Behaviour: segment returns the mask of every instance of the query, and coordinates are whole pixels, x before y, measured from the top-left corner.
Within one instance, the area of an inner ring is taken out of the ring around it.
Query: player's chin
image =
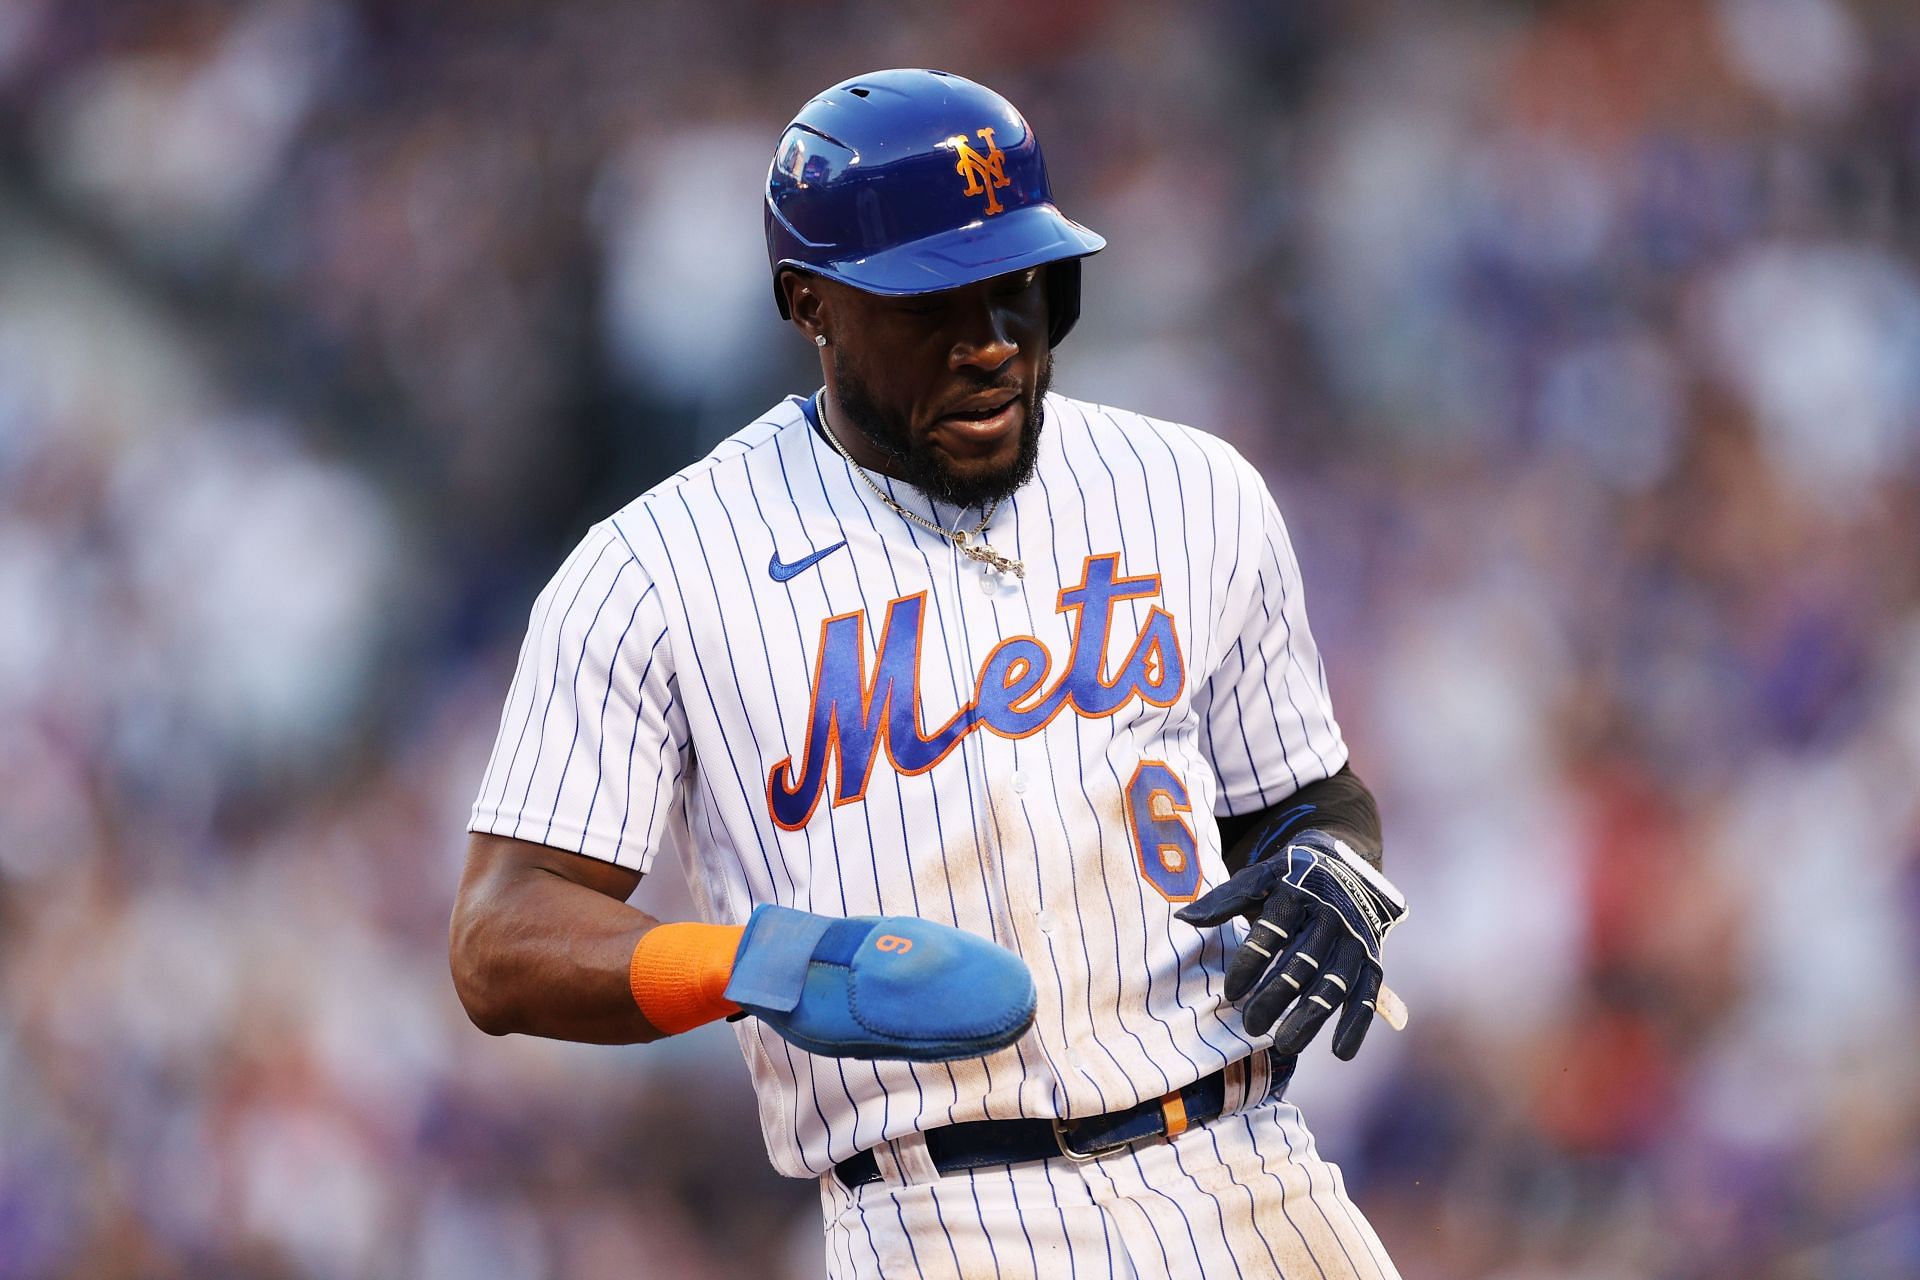
[[[958,507],[971,507],[1006,498],[1017,486],[1015,472],[1010,468],[984,471],[972,468],[943,468],[940,497]]]
[[[936,445],[929,450],[929,458],[938,474],[937,492],[948,501],[961,506],[972,506],[1009,496],[1027,479],[1032,469],[1030,452],[1022,448],[1022,431],[1015,431],[1004,447],[987,454],[954,455]]]

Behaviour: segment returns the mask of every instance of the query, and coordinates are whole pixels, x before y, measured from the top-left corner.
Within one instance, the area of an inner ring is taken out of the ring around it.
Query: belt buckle
[[[1056,1145],[1062,1156],[1072,1162],[1083,1163],[1156,1139],[1176,1137],[1188,1128],[1188,1120],[1182,1094],[1177,1090],[1156,1100],[1162,1122],[1162,1131],[1108,1142],[1089,1150],[1083,1150],[1070,1145],[1068,1122],[1056,1117],[1051,1122]]]
[[[1062,1120],[1056,1117],[1051,1121],[1056,1144],[1062,1156],[1073,1163],[1086,1163],[1131,1146],[1137,1140],[1122,1140],[1104,1145],[1092,1150],[1082,1151],[1069,1144],[1068,1130]]]

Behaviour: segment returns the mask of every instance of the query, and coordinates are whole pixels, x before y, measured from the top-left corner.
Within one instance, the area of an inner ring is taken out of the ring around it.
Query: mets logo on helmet
[[[973,147],[963,134],[948,138],[942,145],[953,149],[957,155],[956,172],[968,179],[964,194],[970,196],[986,195],[988,202],[984,211],[988,216],[1002,212],[1004,207],[994,194],[994,188],[1011,185],[1004,171],[1004,153],[994,142],[994,129],[987,127],[977,130],[977,135],[987,146],[984,154]]]

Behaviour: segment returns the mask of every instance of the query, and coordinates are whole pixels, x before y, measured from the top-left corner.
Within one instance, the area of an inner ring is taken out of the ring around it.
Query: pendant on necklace
[[[987,543],[973,541],[963,532],[957,532],[954,536],[957,548],[966,556],[989,566],[998,572],[1010,574],[1017,578],[1024,579],[1024,563],[1004,555]]]

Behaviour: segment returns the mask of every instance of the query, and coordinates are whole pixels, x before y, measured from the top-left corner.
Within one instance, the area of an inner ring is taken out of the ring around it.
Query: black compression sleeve
[[[1272,807],[1241,815],[1224,816],[1218,819],[1224,859],[1230,873],[1243,869],[1255,849],[1271,838],[1285,838],[1308,828],[1321,829],[1340,838],[1376,867],[1380,866],[1383,846],[1378,808],[1370,791],[1348,764],[1326,779],[1309,783]]]

